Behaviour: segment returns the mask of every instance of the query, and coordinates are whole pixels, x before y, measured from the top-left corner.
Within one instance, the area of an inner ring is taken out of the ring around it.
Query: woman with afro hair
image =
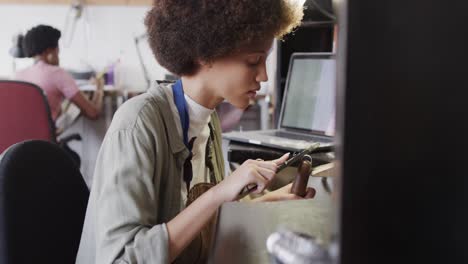
[[[45,91],[51,111],[53,120],[56,120],[61,111],[61,104],[66,97],[77,106],[85,116],[91,119],[97,119],[102,109],[102,100],[103,94],[102,83],[98,82],[97,88],[91,100],[88,100],[85,95],[81,93],[76,83],[70,74],[63,69],[59,67],[59,51],[58,42],[61,36],[61,32],[53,27],[45,25],[39,25],[29,30],[25,35],[22,42],[23,53],[28,57],[34,58],[35,62],[34,65],[16,73],[14,78],[20,80],[35,84]]]
[[[121,106],[116,113],[104,140],[99,153],[77,260],[78,264],[143,263],[202,263],[207,260],[201,248],[206,248],[210,223],[218,208],[225,202],[237,200],[240,192],[247,186],[256,186],[255,193],[262,192],[275,175],[278,165],[288,158],[287,154],[273,161],[248,160],[230,175],[224,179],[224,168],[221,150],[221,130],[215,107],[225,100],[239,108],[246,108],[260,87],[260,83],[267,81],[266,60],[275,37],[280,38],[300,23],[303,13],[303,5],[293,0],[156,0],[145,19],[150,46],[158,63],[181,78],[175,82],[158,82],[144,94],[131,99]],[[269,192],[256,201],[270,201],[300,198],[288,192],[292,186],[288,185],[276,191]]]

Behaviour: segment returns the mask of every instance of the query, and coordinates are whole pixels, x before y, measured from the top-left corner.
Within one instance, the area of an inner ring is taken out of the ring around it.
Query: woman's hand
[[[271,192],[267,193],[264,195],[260,197],[253,200],[251,201],[258,202],[269,202],[276,201],[289,200],[306,199],[310,199],[314,197],[316,193],[316,191],[314,188],[308,187],[307,190],[305,197],[301,197],[296,195],[292,193],[291,192],[292,183],[289,184],[281,188]]]
[[[103,76],[99,77],[93,79],[95,80],[93,80],[96,85],[96,91],[103,91],[104,89],[104,87],[105,81]]]
[[[261,193],[268,185],[275,175],[278,165],[286,161],[289,156],[289,152],[278,159],[269,161],[257,160],[247,160],[236,170],[229,176],[225,178],[222,182],[215,186],[216,192],[221,198],[224,201],[231,201],[235,200],[244,187],[251,184],[258,185],[254,193]]]
[[[91,77],[89,81],[93,84],[97,85],[96,86],[96,91],[103,91],[104,87],[104,83],[105,83],[104,77],[100,76],[102,77]]]

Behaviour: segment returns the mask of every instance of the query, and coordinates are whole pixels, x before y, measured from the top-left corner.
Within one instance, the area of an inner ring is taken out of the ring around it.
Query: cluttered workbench
[[[209,263],[276,263],[267,249],[267,240],[270,235],[278,231],[287,230],[302,233],[314,237],[318,245],[327,247],[334,232],[334,208],[331,194],[323,188],[321,177],[310,177],[308,185],[316,189],[316,196],[312,199],[258,203],[250,202],[233,202],[224,204],[218,212],[217,224],[212,249],[210,253]],[[289,174],[297,169],[289,168],[280,174],[285,175]]]
[[[285,231],[290,231],[307,235],[321,248],[327,248],[333,236],[335,227],[334,223],[333,182],[334,171],[332,161],[333,153],[329,151],[312,154],[314,166],[306,186],[315,188],[316,193],[313,199],[258,203],[252,202],[233,202],[224,204],[218,212],[216,228],[209,257],[209,263],[279,263],[267,249],[267,241],[272,234]],[[246,159],[258,157],[269,159],[275,158],[282,154],[280,150],[253,148],[251,146],[225,141],[226,153],[228,160],[229,169],[234,169]],[[289,166],[277,174],[269,189],[273,190],[281,187],[294,180],[298,173],[298,166]]]

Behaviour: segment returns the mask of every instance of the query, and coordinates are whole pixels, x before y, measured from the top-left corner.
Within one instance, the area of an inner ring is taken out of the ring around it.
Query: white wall
[[[62,37],[59,44],[61,65],[67,69],[80,70],[86,70],[91,67],[100,71],[117,59],[121,61],[119,70],[123,88],[134,90],[144,90],[146,86],[141,67],[137,56],[134,38],[145,32],[145,28],[143,23],[144,17],[150,7],[120,6],[93,6],[85,7],[83,16],[77,21],[72,43],[67,47],[65,43],[64,33],[65,22],[70,9],[68,5],[0,5],[0,77],[10,77],[13,73],[13,60],[8,51],[12,44],[12,36],[20,32],[24,33],[30,28],[39,24],[47,24],[62,30]],[[145,64],[150,72],[152,79],[162,79],[167,71],[157,64],[146,42],[142,41],[140,45]],[[25,67],[33,62],[29,59],[16,59],[17,69]]]
[[[66,18],[70,15],[70,7],[66,5],[10,5],[0,4],[0,78],[10,78],[13,73],[13,58],[7,53],[12,45],[12,37],[18,33],[24,33],[30,28],[39,24],[47,24],[62,30],[62,37],[59,43],[61,66],[68,69],[77,70],[89,70],[90,66],[96,70],[102,70],[108,65],[118,59],[121,61],[119,69],[122,88],[132,90],[146,90],[146,85],[140,63],[138,59],[134,40],[134,36],[139,36],[145,32],[145,28],[143,22],[145,15],[149,8],[144,6],[93,6],[85,7],[83,14],[76,24],[73,40],[69,46],[65,45],[66,34],[64,30]],[[140,46],[144,62],[148,69],[152,80],[163,78],[167,71],[158,65],[146,41],[140,41]],[[276,68],[276,44],[267,62],[268,66],[269,80],[268,84],[262,86],[262,93],[266,93],[275,86],[274,79]],[[16,59],[16,68],[20,69],[32,64],[32,59]]]

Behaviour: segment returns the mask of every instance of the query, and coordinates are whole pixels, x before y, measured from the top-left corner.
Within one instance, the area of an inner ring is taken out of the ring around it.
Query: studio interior
[[[105,264],[122,263],[325,264],[468,263],[468,239],[466,206],[468,201],[468,138],[468,126],[463,120],[468,119],[467,37],[466,1],[316,0],[0,0],[0,264],[47,263]]]

